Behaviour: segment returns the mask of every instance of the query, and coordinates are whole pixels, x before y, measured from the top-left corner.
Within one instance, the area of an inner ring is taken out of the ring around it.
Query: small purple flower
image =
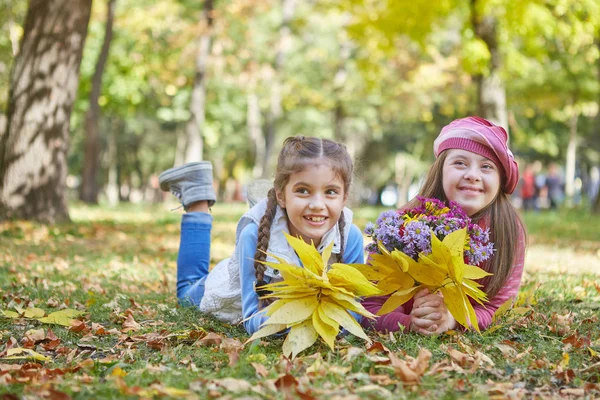
[[[367,236],[371,236],[374,234],[375,226],[372,222],[368,222],[365,228],[364,232]]]
[[[413,221],[405,225],[404,234],[401,241],[404,243],[404,247],[403,251],[408,255],[416,259],[420,251],[428,255],[431,251],[431,235],[429,226],[424,221]]]
[[[469,245],[470,249],[465,251],[466,256],[468,264],[476,266],[487,260],[491,258],[495,250],[492,242],[482,245],[471,240]]]

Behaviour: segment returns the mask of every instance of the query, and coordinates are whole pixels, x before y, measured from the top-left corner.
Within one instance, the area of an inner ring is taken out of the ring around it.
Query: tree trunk
[[[185,162],[185,152],[187,139],[186,136],[186,131],[178,129],[176,134],[177,136],[175,152],[173,168],[174,167],[181,165]]]
[[[247,100],[247,127],[251,145],[253,146],[254,164],[252,175],[255,179],[260,178],[263,174],[265,155],[265,139],[262,132],[260,118],[260,109],[259,100],[256,91],[256,79],[254,75],[254,70],[249,70],[250,80],[248,87]]]
[[[573,114],[571,117],[569,125],[569,139],[566,154],[565,183],[565,190],[566,206],[570,209],[573,205],[574,191],[577,145],[577,133],[578,119],[579,115],[574,106],[573,109]]]
[[[500,75],[500,70],[502,62],[497,37],[497,20],[493,15],[478,15],[478,0],[471,0],[471,20],[475,36],[484,41],[488,48],[491,57],[489,67],[489,74],[485,76],[481,74],[473,77],[477,84],[478,104],[478,115],[487,119],[503,127],[508,131],[508,125],[506,101],[506,91]]]
[[[345,40],[340,45],[340,53],[338,66],[333,83],[333,88],[336,101],[333,113],[333,123],[334,139],[339,142],[345,142],[345,120],[346,114],[342,96],[343,89],[347,81],[348,74],[346,66],[351,54],[351,48],[349,40]]]
[[[107,199],[110,206],[115,206],[119,203],[120,195],[120,186],[118,176],[118,163],[119,165],[117,150],[117,138],[115,129],[111,129],[108,133],[107,142],[108,175],[108,178],[106,188]],[[116,125],[122,127],[121,122]]]
[[[92,81],[92,88],[89,99],[90,106],[86,114],[85,124],[86,130],[84,162],[82,176],[82,184],[80,190],[80,200],[87,203],[98,204],[98,174],[100,163],[99,155],[100,151],[99,125],[98,121],[100,116],[100,107],[98,101],[101,91],[103,74],[108,56],[112,38],[115,4],[115,0],[109,0],[107,7],[107,14],[104,41],[99,55],[97,61],[95,70]]]
[[[212,38],[213,16],[213,12],[214,0],[205,0],[203,14],[203,33],[199,36],[195,65],[195,74],[190,106],[190,119],[186,125],[187,147],[186,151],[185,162],[191,162],[203,160],[203,127],[205,120],[206,86],[206,73]]]
[[[30,0],[24,27],[24,32],[19,53],[14,63],[11,75],[6,131],[0,136],[0,220],[10,218],[29,219],[51,222],[69,219],[66,191],[67,159],[70,116],[79,81],[79,70],[91,9],[92,0]]]
[[[293,17],[295,8],[295,0],[282,0],[282,21],[279,33],[279,39],[273,67],[273,76],[270,83],[271,89],[269,111],[266,118],[265,153],[262,170],[263,171],[262,178],[268,179],[272,174],[269,161],[271,158],[273,151],[277,127],[283,114],[281,102],[281,71],[283,67],[285,55],[291,34],[290,23]]]
[[[592,213],[597,215],[600,214],[600,192],[596,197],[596,198],[593,205],[592,206]]]

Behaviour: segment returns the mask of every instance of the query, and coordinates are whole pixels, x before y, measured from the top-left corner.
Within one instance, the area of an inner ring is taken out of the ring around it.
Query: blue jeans
[[[180,241],[180,245],[177,262],[177,294],[180,304],[199,306],[201,300],[205,291],[205,282],[209,271],[210,255],[211,233],[213,218],[211,214],[200,212],[189,212],[182,216]]]

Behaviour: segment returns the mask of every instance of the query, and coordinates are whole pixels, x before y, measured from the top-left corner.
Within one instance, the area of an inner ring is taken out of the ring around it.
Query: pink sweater
[[[519,228],[519,237],[516,250],[515,261],[511,272],[505,284],[496,295],[485,303],[485,307],[471,300],[478,320],[480,330],[486,329],[490,324],[495,311],[505,302],[510,298],[515,298],[520,287],[523,271],[526,245],[524,232]],[[363,317],[361,324],[366,328],[372,328],[379,331],[386,332],[392,332],[400,330],[399,324],[403,325],[408,332],[411,320],[410,314],[413,307],[413,300],[412,299],[399,307],[394,311],[384,315],[380,316],[374,321]],[[361,304],[370,312],[376,314],[383,305],[389,296],[381,296],[366,298]]]

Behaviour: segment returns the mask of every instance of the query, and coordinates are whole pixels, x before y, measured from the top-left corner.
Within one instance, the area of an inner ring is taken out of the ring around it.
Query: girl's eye
[[[467,165],[462,161],[458,160],[454,162],[454,165],[458,165],[460,166]]]
[[[304,188],[298,188],[297,190],[296,188],[296,193],[303,194],[307,194],[309,193],[308,189]]]
[[[484,164],[482,167],[485,169],[494,169],[494,166],[490,164]]]
[[[326,191],[326,194],[329,195],[337,195],[338,193],[338,191],[334,189],[330,189]]]

